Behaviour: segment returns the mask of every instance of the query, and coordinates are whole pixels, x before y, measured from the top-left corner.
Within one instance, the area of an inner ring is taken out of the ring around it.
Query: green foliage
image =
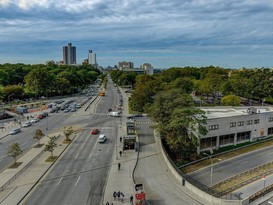
[[[63,132],[66,138],[66,141],[70,141],[72,139],[69,138],[70,136],[71,135],[75,132],[73,128],[72,127],[66,128],[68,127],[64,127],[64,131]]]
[[[226,95],[228,96],[224,96],[221,100],[221,104],[224,106],[239,106],[240,104],[240,98],[239,96],[231,95]]]
[[[23,151],[20,147],[19,143],[15,142],[13,143],[8,147],[8,151],[7,152],[8,156],[10,156],[14,158],[14,163],[15,165],[17,161],[17,157],[23,153]]]
[[[49,141],[48,142],[45,146],[44,152],[45,151],[47,151],[51,153],[51,157],[53,157],[53,153],[54,149],[58,146],[57,145],[55,141],[56,141],[56,136],[51,136],[53,137],[49,137]]]
[[[9,97],[8,96],[12,97],[11,96],[13,97],[11,98],[20,98],[23,94],[24,91],[22,86],[16,85],[8,85],[4,87],[3,88],[3,92],[4,96],[7,100],[11,100],[7,98]]]
[[[40,144],[40,140],[44,135],[45,137],[45,135],[42,130],[38,129],[36,129],[35,133],[33,138],[38,140],[38,145]]]

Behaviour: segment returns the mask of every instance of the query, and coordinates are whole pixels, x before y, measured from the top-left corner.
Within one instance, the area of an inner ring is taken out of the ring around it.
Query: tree
[[[49,141],[48,142],[45,146],[44,152],[45,151],[47,151],[51,153],[51,158],[53,158],[53,152],[54,150],[57,146],[56,142],[55,144],[56,136],[51,136],[53,137],[49,137]]]
[[[16,165],[17,161],[17,157],[23,153],[23,151],[20,147],[19,143],[15,142],[11,144],[8,148],[7,154],[12,157],[14,158],[14,165]]]
[[[231,95],[226,95],[228,96],[224,96],[221,100],[221,104],[224,106],[239,106],[240,104],[240,98],[239,96]]]
[[[65,127],[64,127],[64,131],[63,132],[66,138],[66,141],[70,141],[72,140],[68,137],[74,133],[74,131],[72,127],[67,128]]]
[[[40,139],[44,136],[46,135],[41,131],[43,130],[37,129],[36,130],[35,134],[33,138],[38,140],[38,145],[40,145]]]

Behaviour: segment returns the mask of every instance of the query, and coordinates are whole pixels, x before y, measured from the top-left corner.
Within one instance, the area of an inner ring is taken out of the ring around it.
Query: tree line
[[[44,64],[29,65],[25,64],[2,64],[0,67],[0,99],[6,101],[10,100],[7,98],[12,95],[12,99],[22,99],[31,97],[33,98],[43,96],[50,96],[70,94],[75,93],[82,89],[87,85],[94,82],[102,74],[99,70],[94,68],[90,65],[85,64],[85,65],[72,66],[68,65],[60,65],[60,66],[53,64],[44,65]]]
[[[176,160],[189,161],[197,158],[196,150],[199,140],[191,134],[197,130],[202,136],[208,132],[205,128],[206,119],[203,111],[199,109],[196,103],[194,96],[199,98],[203,105],[241,105],[241,98],[249,99],[254,98],[261,101],[265,98],[269,102],[273,95],[273,90],[272,86],[273,80],[273,73],[271,69],[267,68],[245,69],[246,68],[234,70],[211,66],[198,68],[194,67],[185,67],[181,68],[177,67],[168,69],[154,75],[149,75],[132,73],[128,73],[116,70],[111,71],[111,77],[116,84],[120,85],[133,84],[134,90],[129,100],[130,109],[136,112],[144,112],[149,114],[156,123],[163,139],[172,155]],[[205,100],[211,98],[211,102]]]

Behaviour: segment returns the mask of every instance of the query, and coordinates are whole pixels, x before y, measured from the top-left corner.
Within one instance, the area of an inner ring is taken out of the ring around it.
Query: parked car
[[[39,119],[43,119],[45,117],[41,114],[36,117]]]
[[[23,127],[28,127],[32,125],[33,124],[29,121],[25,122],[22,126]]]
[[[48,115],[48,112],[44,112],[41,114],[45,117],[49,116]]]
[[[135,114],[132,116],[137,117],[143,117],[143,114],[141,113],[137,113],[139,114]]]
[[[31,123],[35,123],[39,122],[39,118],[35,118],[30,121]]]
[[[10,131],[11,136],[12,135],[14,135],[22,131],[21,130],[20,128],[16,128]]]
[[[91,134],[94,134],[92,135],[98,134],[99,130],[97,128],[93,128],[95,129],[92,129]]]

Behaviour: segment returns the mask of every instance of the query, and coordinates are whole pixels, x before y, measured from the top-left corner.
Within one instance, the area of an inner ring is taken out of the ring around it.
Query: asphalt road
[[[213,184],[214,184],[218,183],[235,175],[237,175],[248,170],[272,161],[273,153],[272,147],[269,147],[261,150],[257,150],[253,152],[238,156],[234,158],[225,161],[221,161],[221,159],[214,159],[213,172]],[[191,177],[198,181],[207,186],[210,186],[210,176],[211,166],[209,166],[205,168],[194,172],[189,174]],[[217,162],[218,160],[218,163],[214,163]]]
[[[81,117],[80,116],[75,119],[71,117],[66,120],[66,123],[77,124],[78,126],[82,125],[82,131],[76,138],[48,174],[42,181],[25,202],[24,204],[35,205],[37,204],[42,205],[54,204],[58,205],[91,204],[99,204],[102,198],[112,157],[113,151],[115,148],[115,142],[117,133],[116,126],[119,121],[119,118],[111,117],[108,114],[108,108],[115,108],[119,99],[118,95],[112,83],[110,82],[107,87],[106,97],[101,97],[99,103],[95,105],[96,107],[95,112],[89,115]],[[97,142],[98,135],[91,135],[90,130],[95,127],[99,129],[100,133],[104,133],[107,137],[106,143],[100,144]],[[88,114],[91,111],[87,110]]]

